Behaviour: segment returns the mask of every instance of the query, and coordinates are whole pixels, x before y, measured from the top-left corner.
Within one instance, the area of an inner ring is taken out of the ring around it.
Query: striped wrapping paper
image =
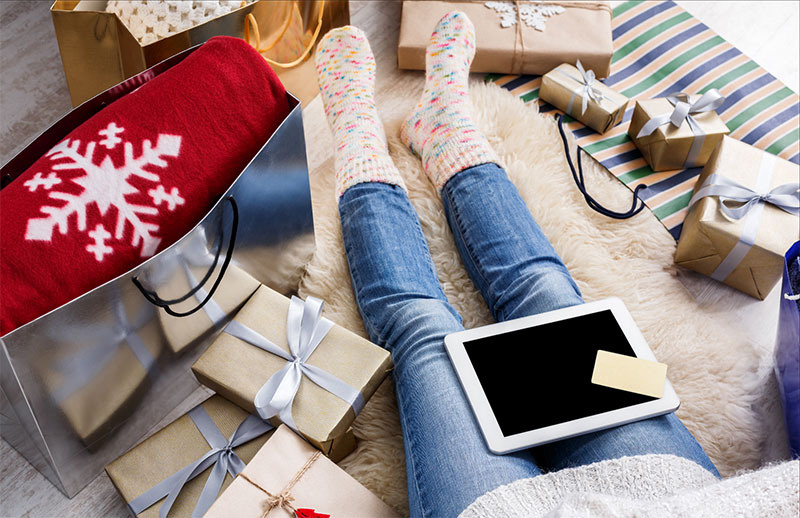
[[[701,94],[716,87],[726,98],[718,113],[731,131],[730,136],[800,164],[800,97],[710,29],[673,2],[629,1],[613,9],[612,26],[615,52],[610,77],[602,82],[632,99],[662,97],[677,91]],[[582,149],[596,159],[629,188],[633,189],[644,182],[648,187],[640,192],[640,197],[677,240],[680,234],[695,181],[702,168],[653,172],[626,134],[635,103],[631,102],[621,124],[602,135],[567,116],[564,120]],[[526,102],[537,101],[541,76],[492,75],[486,77],[518,95]],[[550,104],[542,102],[539,111],[558,113]]]

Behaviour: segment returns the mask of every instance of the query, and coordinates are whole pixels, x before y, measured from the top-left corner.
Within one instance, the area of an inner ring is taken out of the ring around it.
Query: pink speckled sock
[[[336,192],[338,198],[352,185],[367,182],[379,182],[397,185],[405,189],[401,176],[389,157],[385,133],[374,104],[375,61],[366,37],[360,29],[349,25],[329,31],[322,39],[317,50],[316,61],[317,75],[324,107],[330,125],[334,134],[335,148]]]
[[[426,84],[419,103],[403,123],[401,130],[401,139],[415,153],[421,156],[424,168],[430,180],[440,190],[451,176],[464,169],[484,163],[498,162],[498,158],[485,137],[475,126],[472,120],[468,92],[469,68],[475,53],[475,36],[473,24],[465,14],[458,10],[447,14],[439,21],[431,37],[426,54]]]

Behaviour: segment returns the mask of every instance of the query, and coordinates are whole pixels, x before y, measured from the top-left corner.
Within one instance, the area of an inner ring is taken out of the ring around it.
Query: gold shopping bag
[[[73,106],[77,106],[92,97],[179,52],[219,35],[242,37],[250,26],[265,40],[256,43],[270,63],[280,72],[287,65],[292,66],[307,60],[318,38],[330,28],[349,24],[349,6],[347,0],[264,0],[246,4],[231,12],[146,45],[140,44],[116,14],[105,11],[105,1],[56,0],[50,8],[67,82]]]

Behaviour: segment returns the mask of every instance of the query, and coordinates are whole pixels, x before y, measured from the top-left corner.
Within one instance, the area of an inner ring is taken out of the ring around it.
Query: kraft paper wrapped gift
[[[232,263],[227,269],[223,279],[213,296],[201,310],[184,317],[170,316],[163,308],[159,308],[158,316],[169,346],[175,352],[179,352],[211,332],[218,326],[222,326],[226,320],[236,313],[260,286],[260,282]],[[186,293],[197,284],[197,279],[202,279],[209,267],[188,267],[189,271],[174,276],[158,290],[166,298],[171,298],[170,293],[181,294]],[[176,311],[183,312],[190,310],[204,299],[207,293],[205,290],[200,290],[192,297],[171,307]],[[215,280],[222,262],[220,258],[219,264],[210,278]]]
[[[723,104],[725,98],[716,90],[712,89],[702,96],[675,94],[662,98],[637,101],[634,110],[628,130],[628,134],[647,162],[654,171],[660,171],[704,166],[717,145],[730,131],[714,110]]]
[[[243,471],[223,493],[206,513],[205,518],[294,518],[298,516],[316,516],[313,512],[335,518],[397,518],[396,512],[340,468],[304,441],[283,424],[275,432]]]
[[[196,361],[192,369],[200,382],[246,410],[258,413],[275,424],[284,423],[297,430],[310,442],[327,455],[341,456],[343,448],[337,445],[363,406],[392,368],[391,357],[386,350],[321,317],[322,301],[310,297],[304,302],[297,298],[289,299],[267,287],[262,285],[222,333]],[[290,338],[296,345],[290,348]],[[287,315],[292,324],[287,326]]]
[[[129,417],[150,385],[149,375],[157,368],[157,360],[162,351],[163,337],[153,314],[154,308],[146,303],[132,303],[116,299],[110,312],[103,318],[98,315],[97,325],[80,336],[72,334],[64,336],[61,329],[53,329],[53,338],[58,337],[57,346],[40,357],[35,363],[36,374],[53,402],[57,405],[75,433],[87,447],[92,448],[93,444]],[[138,293],[131,293],[136,297],[140,297]]]
[[[560,65],[543,76],[539,94],[540,99],[549,103],[598,132],[603,133],[617,125],[623,118],[628,102],[628,98],[596,80],[594,71],[584,68],[579,60],[575,66],[567,63]]]
[[[106,467],[106,471],[114,485],[127,503],[132,514],[141,518],[156,518],[165,504],[170,517],[187,517],[202,514],[224,488],[232,482],[234,477],[254,456],[272,433],[272,426],[220,397],[215,395],[155,434]],[[230,445],[233,455],[224,449]],[[210,477],[212,481],[205,487]]]
[[[762,301],[781,278],[784,262],[784,253],[798,238],[800,223],[798,217],[800,168],[796,165],[759,149],[726,136],[715,151],[698,179],[675,255],[675,263],[725,283]]]
[[[512,9],[511,13],[499,13],[485,5],[485,1],[404,1],[398,45],[398,67],[402,69],[425,70],[426,49],[435,26],[444,15],[455,10],[464,12],[474,24],[476,35],[476,54],[469,71],[511,74],[544,74],[563,63],[575,63],[579,58],[586,68],[594,70],[599,78],[608,78],[613,52],[611,21],[611,8],[607,2],[554,1],[550,2],[519,2],[525,11],[544,8],[561,12],[542,16],[539,30],[519,20],[513,2],[495,2],[500,9]],[[502,27],[503,19],[516,22],[506,27]]]

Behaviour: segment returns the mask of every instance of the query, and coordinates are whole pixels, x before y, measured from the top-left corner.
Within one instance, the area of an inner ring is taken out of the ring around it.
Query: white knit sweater
[[[796,461],[782,463],[720,481],[694,462],[671,455],[643,455],[599,462],[595,464],[562,470],[502,486],[481,496],[461,514],[460,518],[545,517],[549,518],[640,517],[655,518],[694,517],[777,517],[797,518],[800,514],[800,463]]]

